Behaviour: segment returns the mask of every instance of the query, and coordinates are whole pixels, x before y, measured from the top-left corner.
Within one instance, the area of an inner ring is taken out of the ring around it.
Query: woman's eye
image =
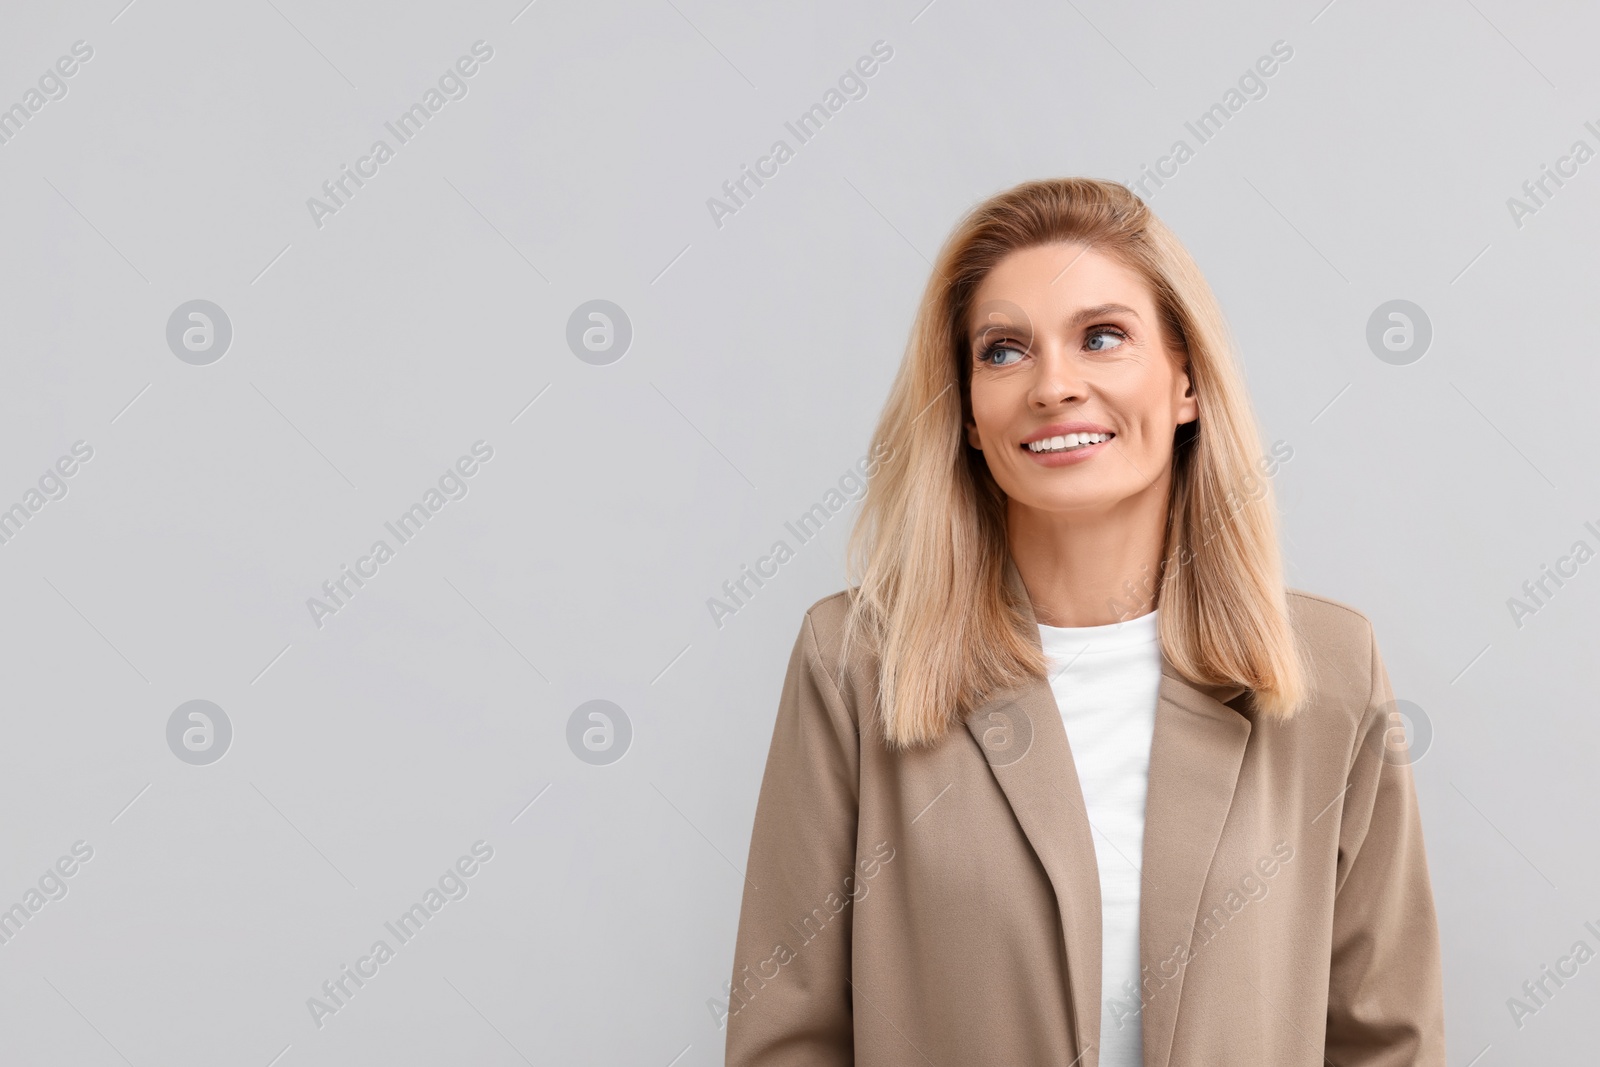
[[[1098,328],[1090,332],[1086,340],[1087,347],[1092,351],[1107,351],[1122,344],[1127,339],[1120,331],[1106,328]],[[1111,343],[1105,344],[1096,344],[1095,342],[1102,339],[1110,339]]]
[[[1018,348],[1005,344],[999,344],[986,349],[981,359],[993,366],[1005,366],[1015,361],[994,361],[993,357],[1000,353],[1010,353],[1020,359],[1024,353]]]

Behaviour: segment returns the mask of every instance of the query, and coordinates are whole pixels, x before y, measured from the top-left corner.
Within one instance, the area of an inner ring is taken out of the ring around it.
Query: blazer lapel
[[[1018,822],[1050,879],[1063,931],[1064,964],[1068,975],[1074,1031],[1079,1047],[1074,1054],[1093,1047],[1099,1040],[1102,929],[1101,898],[1093,841],[1082,798],[1081,788],[1061,715],[1048,681],[1040,678],[1019,687],[1001,690],[979,705],[966,720],[967,728],[979,745]]]
[[[1074,1029],[1082,1052],[1099,1046],[1101,1018],[1102,904],[1094,844],[1064,720],[1047,677],[993,693],[967,717],[966,725],[988,762],[1018,822],[1050,879],[1062,926]],[[1141,958],[1151,976],[1177,945],[1189,947],[1201,889],[1229,808],[1251,722],[1224,704],[1246,690],[1241,687],[1205,686],[1183,680],[1163,654],[1146,808],[1140,914]],[[1152,994],[1147,982],[1142,1028],[1147,1066],[1168,1067],[1183,973]],[[1005,580],[1018,595],[1037,644],[1037,620],[1015,563],[1006,559]]]
[[[1225,703],[1246,691],[1243,686],[1216,687],[1191,683],[1179,675],[1163,653],[1160,689],[1150,760],[1144,831],[1140,904],[1140,951],[1143,973],[1142,1035],[1145,1067],[1169,1067],[1180,996],[1202,891],[1233,796],[1252,722]]]
[[[1018,822],[1050,879],[1061,923],[1074,1033],[1078,1043],[1075,1055],[1096,1046],[1099,1041],[1102,927],[1101,896],[1094,847],[1080,784],[1062,717],[1048,679],[1041,677],[991,695],[969,715],[965,723],[984,754]],[[1034,642],[1040,645],[1034,612],[1019,573],[1008,556],[1005,566],[1005,579],[1026,614]]]

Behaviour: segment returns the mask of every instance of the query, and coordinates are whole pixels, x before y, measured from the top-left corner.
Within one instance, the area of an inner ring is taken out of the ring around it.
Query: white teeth
[[[1075,433],[1062,435],[1027,443],[1025,447],[1029,450],[1036,453],[1071,450],[1090,444],[1100,443],[1109,440],[1112,435],[1106,434]]]

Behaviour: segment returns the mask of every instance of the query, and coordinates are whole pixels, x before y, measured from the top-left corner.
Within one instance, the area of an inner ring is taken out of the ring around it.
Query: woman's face
[[[1189,377],[1168,350],[1152,295],[1140,276],[1114,259],[1077,243],[1057,243],[1010,252],[991,269],[976,292],[966,326],[972,420],[965,425],[969,443],[983,451],[990,473],[1015,505],[1051,512],[1108,513],[1155,486],[1166,493],[1176,426],[1197,419],[1197,401],[1189,392]],[[1075,433],[1094,433],[1085,443],[1050,441]]]

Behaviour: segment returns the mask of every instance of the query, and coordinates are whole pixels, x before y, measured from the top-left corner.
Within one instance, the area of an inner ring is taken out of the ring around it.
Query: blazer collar
[[[1146,802],[1140,901],[1140,942],[1144,1000],[1141,1021],[1146,1067],[1168,1067],[1184,977],[1202,890],[1229,809],[1252,725],[1250,720],[1226,703],[1247,692],[1244,686],[1213,686],[1192,682],[1179,675],[1163,652]],[[1101,1022],[1102,906],[1093,836],[1064,722],[1048,678],[1042,677],[992,693],[965,721],[1049,878],[1059,908],[1078,1055],[1099,1047]],[[1036,616],[1019,572],[1008,556],[1004,579],[1022,604],[1035,644],[1039,645]],[[1098,1052],[1082,1057],[1083,1067],[1098,1063]]]

